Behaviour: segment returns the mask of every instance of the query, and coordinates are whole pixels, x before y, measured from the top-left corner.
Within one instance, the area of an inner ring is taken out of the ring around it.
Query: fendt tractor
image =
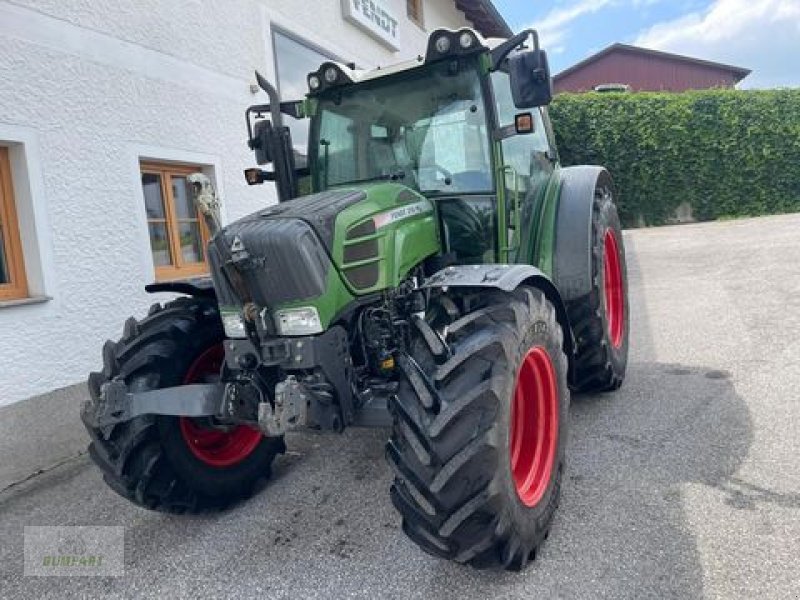
[[[487,39],[467,28],[432,32],[423,56],[373,71],[329,61],[307,76],[308,94],[300,101],[282,101],[271,83],[256,75],[270,102],[245,110],[249,142],[259,167],[245,170],[247,183],[273,182],[279,202],[225,226],[220,226],[215,193],[202,174],[192,178],[196,204],[211,233],[206,250],[210,278],[148,285],[148,292],[177,292],[177,299],[153,306],[144,320],[127,319],[121,340],[103,346],[103,370],[89,375],[90,396],[81,413],[91,437],[89,453],[113,491],[148,509],[182,513],[222,508],[249,495],[284,448],[285,433],[305,429],[339,432],[354,425],[389,429],[385,455],[394,477],[389,496],[401,517],[403,531],[427,553],[478,567],[523,568],[548,536],[563,484],[570,393],[614,391],[622,384],[627,364],[629,317],[624,249],[611,176],[600,166],[560,167],[547,109],[553,95],[549,67],[535,31],[528,29],[507,40]],[[309,143],[304,153],[293,146],[288,119],[307,121]]]

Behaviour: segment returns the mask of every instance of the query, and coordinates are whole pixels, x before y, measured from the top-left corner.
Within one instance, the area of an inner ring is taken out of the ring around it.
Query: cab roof
[[[346,64],[334,61],[327,61],[321,64],[318,70],[308,74],[309,95],[315,95],[336,86],[363,82],[413,69],[422,65],[439,60],[490,51],[507,40],[500,38],[485,38],[477,31],[471,28],[450,29],[441,28],[432,32],[429,37],[427,50],[424,56],[420,54],[415,58],[384,66],[378,66],[372,69],[358,69]],[[470,40],[469,46],[465,46],[461,40]],[[447,48],[443,49],[443,39],[447,40]],[[316,78],[317,87],[313,78]]]

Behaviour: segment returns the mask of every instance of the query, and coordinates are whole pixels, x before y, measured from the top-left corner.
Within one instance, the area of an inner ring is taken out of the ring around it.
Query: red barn
[[[747,69],[670,53],[616,43],[557,74],[553,79],[555,92],[588,92],[599,86],[614,84],[626,85],[633,91],[669,91],[678,92],[693,89],[703,89],[719,87],[732,88],[752,71]]]

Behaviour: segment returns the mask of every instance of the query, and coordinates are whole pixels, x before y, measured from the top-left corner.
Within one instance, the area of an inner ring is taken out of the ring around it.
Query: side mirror
[[[508,56],[508,67],[513,101],[517,109],[534,108],[550,104],[553,95],[552,90],[552,83],[546,51],[539,49],[525,50]]]
[[[255,152],[257,164],[262,165],[273,162],[277,159],[272,149],[276,143],[276,139],[288,136],[288,133],[280,133],[289,129],[283,125],[282,114],[286,114],[296,119],[304,118],[303,101],[290,101],[288,102],[279,102],[277,110],[273,110],[273,105],[255,105],[248,108],[245,115],[247,124],[248,138],[248,147]],[[270,114],[272,118],[264,118],[265,114]],[[263,84],[269,86],[268,82]]]
[[[262,165],[270,163],[273,161],[270,150],[272,144],[271,139],[273,135],[273,129],[271,121],[267,119],[254,122],[253,134],[249,142],[249,146],[254,151],[257,164]]]

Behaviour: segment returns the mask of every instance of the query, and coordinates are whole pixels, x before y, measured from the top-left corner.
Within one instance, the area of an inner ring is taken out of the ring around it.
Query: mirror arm
[[[494,71],[498,70],[503,60],[516,48],[524,44],[529,36],[533,36],[534,48],[535,52],[539,50],[539,42],[538,33],[532,29],[526,29],[499,45],[490,52],[491,63],[491,70]]]
[[[273,125],[278,128],[283,127],[283,121],[280,106],[280,99],[277,91],[273,85],[256,70],[255,73],[256,79],[259,87],[267,93],[270,101],[270,111]]]

